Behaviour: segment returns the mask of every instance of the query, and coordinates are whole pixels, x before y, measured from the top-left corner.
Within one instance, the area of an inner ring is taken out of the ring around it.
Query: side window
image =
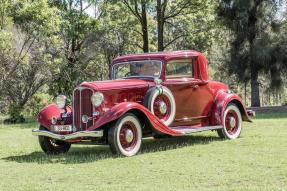
[[[192,60],[190,59],[186,60],[174,60],[167,63],[167,73],[166,77],[168,78],[172,78],[189,77],[193,78],[193,67]]]

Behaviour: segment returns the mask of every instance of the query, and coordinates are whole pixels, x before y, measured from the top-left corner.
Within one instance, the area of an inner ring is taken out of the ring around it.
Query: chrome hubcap
[[[162,113],[160,114],[165,114],[167,111],[167,106],[165,102],[161,101],[159,104],[159,111]]]
[[[236,121],[234,117],[230,117],[229,122],[231,128],[235,128],[236,124]]]
[[[129,129],[126,130],[125,138],[128,143],[132,142],[134,136],[132,131]]]

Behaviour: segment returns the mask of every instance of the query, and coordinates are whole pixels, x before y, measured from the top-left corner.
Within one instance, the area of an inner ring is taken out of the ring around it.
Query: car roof
[[[179,51],[172,51],[158,52],[148,53],[136,54],[132,54],[120,56],[113,60],[112,64],[116,64],[116,63],[128,61],[133,60],[139,60],[148,59],[153,60],[151,59],[159,60],[157,59],[167,61],[176,58],[189,57],[196,56],[200,57],[204,57],[201,53],[193,50],[181,50]]]

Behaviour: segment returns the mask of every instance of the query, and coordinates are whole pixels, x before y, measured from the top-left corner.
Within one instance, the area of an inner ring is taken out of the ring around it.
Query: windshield
[[[132,77],[160,77],[160,75],[162,67],[162,62],[157,60],[142,60],[140,61],[130,61],[126,62],[118,63],[113,66],[113,79],[120,79]]]

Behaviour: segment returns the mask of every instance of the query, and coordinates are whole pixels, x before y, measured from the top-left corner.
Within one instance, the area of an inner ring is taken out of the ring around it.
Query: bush
[[[34,95],[33,95],[29,102],[26,105],[25,109],[25,113],[30,116],[36,117],[42,108],[53,102],[53,97],[48,94],[44,93],[39,93]]]
[[[12,103],[14,104],[9,105],[8,113],[10,117],[10,118],[4,120],[4,123],[21,123],[25,122],[25,119],[22,113],[23,109],[23,107],[18,105],[19,104]]]

